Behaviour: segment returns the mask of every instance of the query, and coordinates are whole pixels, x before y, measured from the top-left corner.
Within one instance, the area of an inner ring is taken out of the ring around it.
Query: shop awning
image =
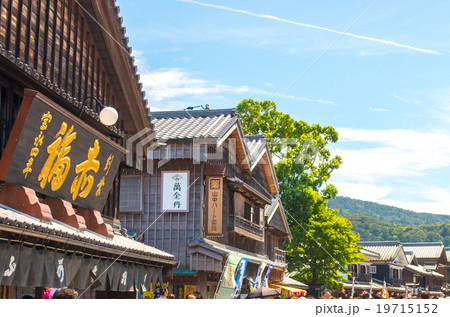
[[[382,285],[379,284],[374,282],[361,282],[355,281],[355,282],[354,286],[353,285],[352,282],[346,281],[344,282],[344,289],[352,289],[353,286],[355,290],[356,289],[363,290],[370,290],[371,286],[373,291],[378,291],[382,289]]]
[[[303,289],[305,289],[305,290],[309,288],[309,286],[292,278],[291,279],[288,275],[293,273],[286,273],[282,281],[275,284],[273,285],[278,285],[288,287]]]
[[[114,235],[112,239],[104,237],[89,230],[83,231],[79,231],[72,227],[64,223],[54,220],[50,223],[46,223],[42,222],[38,219],[0,204],[0,231],[2,234],[0,238],[7,238],[7,234],[13,234],[36,239],[45,239],[55,243],[70,246],[72,250],[83,248],[83,252],[95,254],[102,253],[107,254],[112,257],[117,256],[132,258],[138,261],[151,262],[175,266],[176,262],[174,256],[168,253],[123,236],[119,234]]]
[[[399,287],[391,286],[387,286],[387,290],[390,291],[400,292],[404,292],[406,291],[405,287]]]
[[[305,289],[290,287],[286,286],[277,284],[270,284],[271,287],[280,288],[290,291],[295,292],[301,292],[307,289],[306,287]]]
[[[117,234],[111,239],[87,230],[82,232],[58,221],[54,220],[50,223],[44,223],[35,218],[0,204],[0,273],[0,285],[17,286],[43,286],[57,288],[65,286],[86,289],[95,281],[91,288],[104,291],[109,284],[109,290],[118,291],[127,291],[131,289],[147,289],[151,283],[162,282],[163,268],[170,271],[175,264],[174,256],[162,251]]]
[[[190,244],[189,245],[189,252],[191,256],[190,270],[205,271],[211,271],[222,272],[223,266],[223,257],[229,254],[234,254],[243,257],[248,258],[250,263],[258,264],[258,265],[264,262],[268,265],[272,265],[277,269],[284,271],[286,264],[269,260],[266,256],[253,253],[206,239],[197,240]],[[206,265],[211,262],[210,266]]]
[[[140,289],[144,290],[152,284],[162,283],[162,268],[120,261],[110,258],[97,257],[58,250],[53,250],[47,247],[27,246],[20,244],[3,241],[0,244],[0,273],[0,285],[37,287],[42,286],[54,288],[69,287],[84,289],[91,287],[97,290],[106,290],[109,284],[109,290],[118,291],[127,291]]]
[[[186,268],[174,268],[172,271],[173,275],[193,275],[197,273],[197,271],[192,271]]]

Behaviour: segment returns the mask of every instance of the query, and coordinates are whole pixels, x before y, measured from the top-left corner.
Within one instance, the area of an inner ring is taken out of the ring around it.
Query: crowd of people
[[[396,293],[392,292],[383,295],[382,291],[370,293],[365,291],[352,296],[343,290],[339,291],[334,291],[326,290],[319,299],[384,299],[388,298],[393,299],[437,299],[446,297],[442,294],[431,294],[428,292],[422,292],[418,295],[414,295],[408,294],[408,296],[404,293]],[[65,287],[59,289],[54,292],[51,298],[56,299],[74,299],[78,298],[78,293],[76,290]],[[156,287],[154,298],[157,299],[174,299],[176,298],[174,294],[169,294],[167,287]],[[291,295],[284,298],[288,299],[317,299],[312,295],[308,295],[307,292],[303,292],[301,296]],[[205,297],[198,291],[186,295],[184,299],[202,299]],[[272,296],[266,297],[266,299],[282,299],[282,295]],[[25,297],[26,295],[22,298],[33,298],[31,297]]]
[[[175,295],[173,294],[168,294],[168,289],[165,287],[158,287],[155,291],[155,299],[176,299]],[[200,292],[199,291],[195,291],[195,292],[188,294],[185,297],[185,299],[202,299],[204,298]]]
[[[318,299],[437,299],[446,297],[444,294],[437,294],[433,295],[428,292],[421,292],[420,294],[416,295],[394,292],[388,293],[383,295],[382,291],[369,293],[365,291],[353,295],[346,293],[344,290],[331,292],[333,291],[326,290],[322,296]],[[317,298],[311,295],[301,296],[297,296],[293,295],[285,298],[289,299],[315,299]]]

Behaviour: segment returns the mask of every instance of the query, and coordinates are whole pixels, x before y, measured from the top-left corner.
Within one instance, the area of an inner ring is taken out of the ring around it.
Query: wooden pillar
[[[206,287],[206,283],[207,275],[205,271],[198,271],[197,274],[197,278],[196,287],[197,291],[198,291],[202,294],[203,298],[206,298],[207,289]]]

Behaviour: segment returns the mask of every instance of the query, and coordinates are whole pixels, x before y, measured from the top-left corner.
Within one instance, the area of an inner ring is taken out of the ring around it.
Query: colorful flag
[[[248,258],[241,258],[240,262],[239,263],[236,268],[236,271],[237,273],[235,281],[236,285],[234,292],[231,298],[236,298],[239,296],[241,289],[245,272],[248,261]]]
[[[389,292],[388,294],[386,283],[384,279],[384,284],[382,290],[382,298],[384,299],[388,299],[389,297]]]
[[[255,288],[257,288],[261,287],[262,281],[262,274],[266,266],[266,263],[264,262],[262,262],[259,267],[257,273],[255,280]]]
[[[220,299],[230,299],[233,295],[236,288],[235,275],[236,268],[240,261],[242,257],[233,254],[229,254],[225,265],[222,274],[221,281],[218,285],[217,292],[216,290],[215,298]]]
[[[351,296],[352,300],[353,298],[354,292],[355,278],[356,277],[352,277],[352,283]]]
[[[274,267],[274,266],[275,265],[271,264],[268,269],[266,273],[266,275],[262,283],[262,286],[265,287],[268,285],[269,279],[271,272]]]

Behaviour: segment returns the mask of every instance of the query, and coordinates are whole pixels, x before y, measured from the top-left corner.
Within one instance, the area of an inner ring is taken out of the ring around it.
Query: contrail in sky
[[[231,8],[226,6],[204,3],[192,0],[177,0],[177,1],[195,4],[202,6],[209,7],[239,13],[248,15],[260,18],[269,19],[277,21],[291,24],[304,27],[311,28],[334,33],[341,34],[342,32],[335,30],[331,29],[308,24],[298,22],[277,17],[272,15],[262,14],[255,13],[244,10]],[[363,36],[350,33],[344,33],[342,34],[347,36],[381,43],[385,44],[417,51],[430,54],[441,55],[441,53],[431,50],[419,48],[386,40]]]

